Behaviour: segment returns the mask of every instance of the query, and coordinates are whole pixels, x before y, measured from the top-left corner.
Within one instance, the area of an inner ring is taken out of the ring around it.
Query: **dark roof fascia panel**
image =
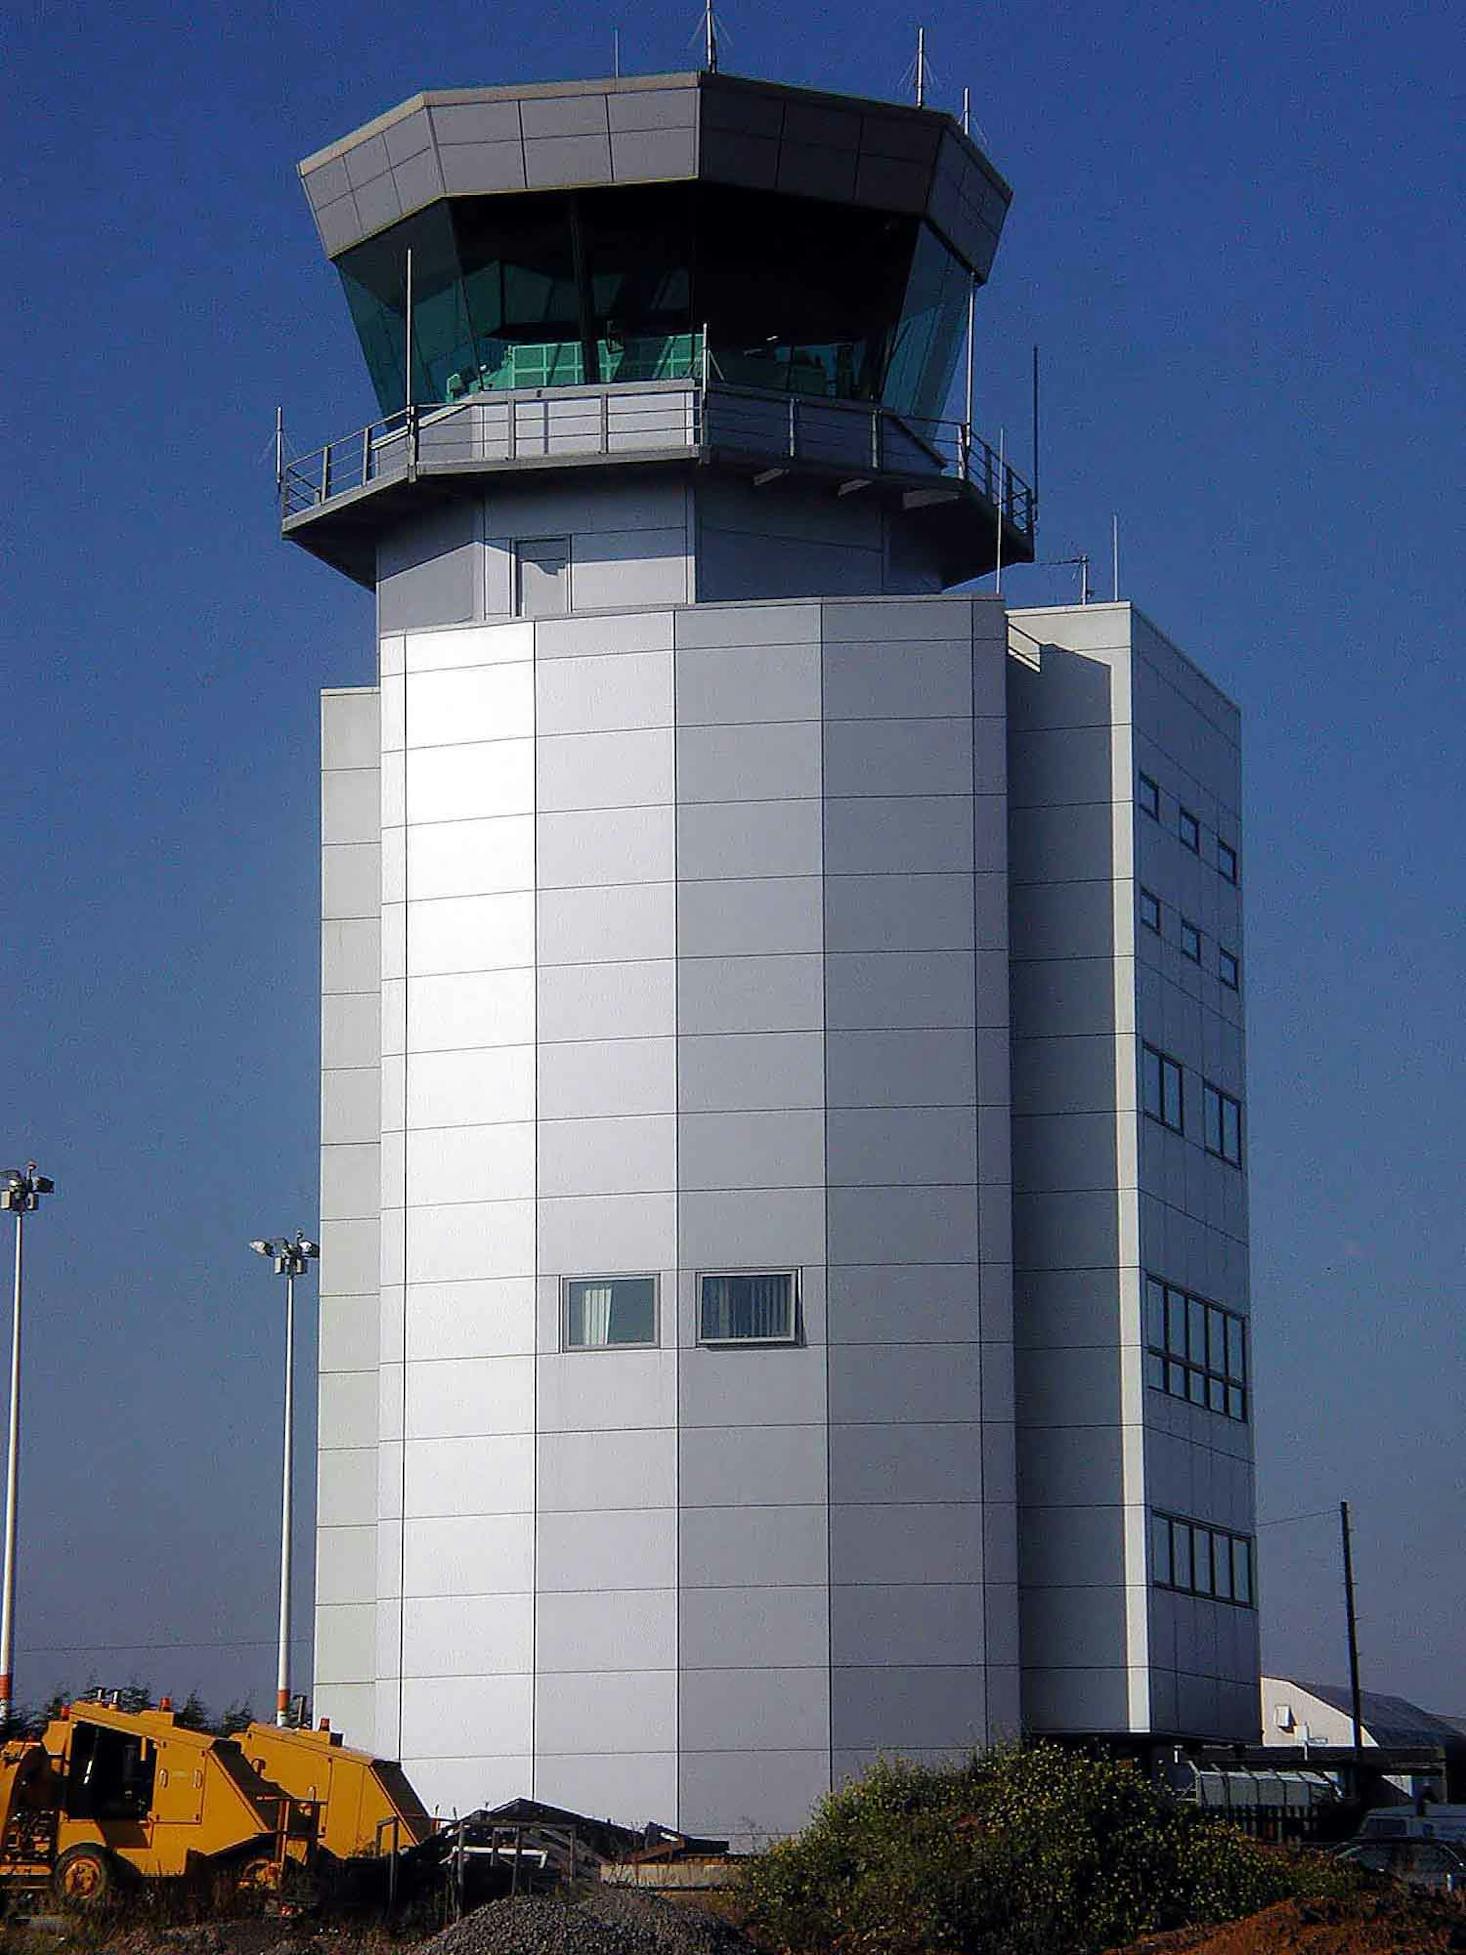
[[[332,258],[445,197],[521,193],[527,190],[702,179],[926,216],[977,275],[986,277],[1012,193],[1007,183],[949,115],[941,111],[838,95],[744,77],[693,73],[422,92],[304,160],[298,168],[326,253]]]

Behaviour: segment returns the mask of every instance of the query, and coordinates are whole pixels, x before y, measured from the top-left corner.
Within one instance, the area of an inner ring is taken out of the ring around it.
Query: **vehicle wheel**
[[[52,1877],[52,1888],[57,1900],[66,1905],[89,1910],[101,1908],[114,1896],[117,1884],[115,1865],[110,1854],[102,1847],[93,1845],[78,1845],[67,1850],[58,1861]]]

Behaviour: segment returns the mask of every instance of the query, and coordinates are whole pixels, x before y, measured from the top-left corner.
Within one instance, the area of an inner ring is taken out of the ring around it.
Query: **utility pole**
[[[15,1244],[3,1560],[3,1588],[0,1592],[0,1732],[8,1726],[13,1710],[13,1659],[18,1499],[24,1227],[25,1215],[38,1209],[40,1196],[53,1193],[54,1181],[40,1173],[34,1160],[23,1169],[0,1170],[0,1209],[15,1213]]]
[[[1362,1700],[1360,1683],[1355,1588],[1353,1569],[1351,1516],[1349,1502],[1340,1501],[1340,1514],[1349,1662],[1353,1737],[1356,1773],[1362,1761],[1363,1741]]]
[[[273,1262],[275,1272],[285,1278],[286,1292],[285,1331],[285,1386],[283,1432],[282,1503],[278,1621],[276,1725],[286,1727],[290,1720],[291,1577],[294,1393],[295,1280],[308,1274],[309,1264],[320,1256],[319,1245],[298,1232],[293,1238],[251,1240],[250,1248]]]

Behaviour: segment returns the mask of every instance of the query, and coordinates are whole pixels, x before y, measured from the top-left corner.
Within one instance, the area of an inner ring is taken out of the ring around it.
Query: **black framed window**
[[[1191,961],[1200,963],[1202,956],[1202,940],[1200,931],[1190,920],[1183,918],[1180,924],[1179,936],[1182,953]]]
[[[1209,1082],[1203,1080],[1203,1141],[1207,1151],[1235,1166],[1240,1166],[1242,1159],[1242,1110],[1240,1101]]]
[[[1248,1608],[1255,1606],[1255,1551],[1252,1537],[1158,1511],[1151,1515],[1151,1579],[1154,1586]]]
[[[1184,1087],[1183,1070],[1179,1062],[1159,1049],[1146,1044],[1141,1046],[1141,1103],[1143,1112],[1173,1131],[1184,1132]]]
[[[1148,1386],[1241,1423],[1249,1418],[1246,1321],[1236,1314],[1149,1274],[1145,1280],[1145,1373]]]
[[[1224,946],[1218,946],[1218,975],[1223,986],[1236,990],[1240,988],[1240,963],[1236,954]]]
[[[1137,802],[1142,811],[1156,819],[1160,818],[1160,790],[1155,780],[1144,772],[1139,772],[1137,780]]]
[[[1217,842],[1217,866],[1224,879],[1235,885],[1239,880],[1239,862],[1238,855],[1234,847],[1218,835]]]
[[[1140,887],[1138,905],[1140,922],[1146,928],[1157,933],[1161,931],[1161,906],[1159,898],[1150,890]]]
[[[1188,809],[1182,806],[1178,808],[1178,834],[1183,846],[1193,853],[1200,853],[1201,832],[1199,819]]]

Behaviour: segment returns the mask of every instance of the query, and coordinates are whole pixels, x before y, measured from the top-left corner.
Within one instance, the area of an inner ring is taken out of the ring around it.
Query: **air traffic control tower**
[[[1124,604],[1030,624],[1056,651],[1040,698],[998,596],[947,591],[1033,553],[1033,496],[970,427],[946,418],[972,292],[990,270],[1011,193],[948,115],[708,73],[420,94],[300,166],[324,247],[339,269],[383,418],[280,472],[285,536],[376,594],[379,684],[325,695],[323,735],[323,1163],[315,1706],[356,1742],[400,1757],[429,1805],[462,1811],[514,1797],[737,1838],[799,1826],[817,1797],[884,1751],[943,1758],[1018,1729],[1241,1732],[1256,1716],[1255,1622],[1220,1642],[1214,1603],[1147,1589],[1147,1504],[1244,1532],[1251,1480],[1192,1492],[1222,1441],[1178,1426],[1226,1416],[1147,1393],[1141,1367],[1136,1176],[1151,1172],[1134,1088],[1137,1014],[1131,890],[1130,672],[1158,671],[1177,762],[1136,747],[1165,792],[1215,750],[1215,791],[1182,793],[1235,851],[1235,714]],[[1028,1338],[1053,1342],[1014,1409],[1014,1163],[1027,1178]],[[1020,1061],[1037,1118],[1010,1118],[1009,893],[1031,958]],[[1144,872],[1235,947],[1229,903],[1184,853]],[[1097,802],[1078,867],[1069,806],[1081,761]],[[1165,1270],[1202,1285],[1208,1209]],[[1098,1000],[1076,1041],[1061,956]],[[1020,1484],[1033,1508],[1020,1659]],[[1008,795],[1009,725],[1018,725],[1026,787]],[[1177,1010],[1165,1048],[1192,1064],[1190,1021]],[[1196,1203],[1234,1196],[1198,1164]]]

